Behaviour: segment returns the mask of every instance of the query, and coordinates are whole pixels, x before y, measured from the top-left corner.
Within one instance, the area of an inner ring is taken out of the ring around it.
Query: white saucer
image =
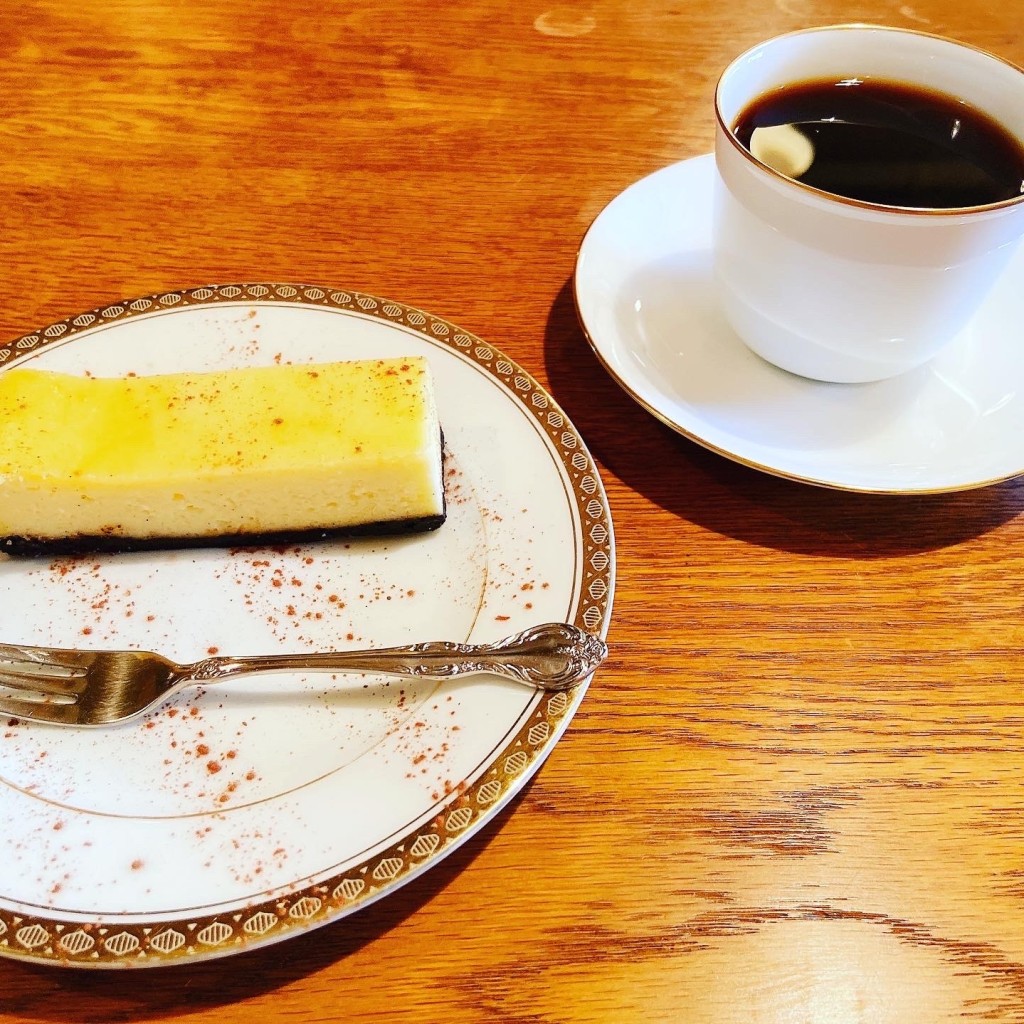
[[[582,243],[575,273],[575,299],[581,323],[598,358],[627,393],[652,414],[687,437],[740,463],[791,479],[844,490],[893,493],[943,492],[983,486],[1024,473],[1024,248],[1018,251],[1000,282],[968,327],[929,365],[888,381],[857,385],[816,383],[775,368],[749,351],[727,325],[716,304],[710,257],[714,161],[708,155],[671,165],[639,181],[615,198],[596,219]]]

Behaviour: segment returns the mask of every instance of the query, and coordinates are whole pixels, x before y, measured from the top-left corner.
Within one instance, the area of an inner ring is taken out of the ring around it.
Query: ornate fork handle
[[[212,657],[183,668],[186,677],[192,681],[214,682],[243,674],[283,670],[370,672],[412,678],[447,679],[474,673],[489,673],[552,691],[566,690],[580,683],[598,667],[607,654],[606,644],[600,639],[568,623],[549,623],[532,627],[510,637],[488,644],[469,644],[449,642],[432,642],[358,652],[334,652],[303,655],[274,655],[251,657]]]

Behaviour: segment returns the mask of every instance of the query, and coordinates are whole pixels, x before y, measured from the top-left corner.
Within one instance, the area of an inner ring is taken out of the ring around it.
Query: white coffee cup
[[[725,317],[749,347],[769,362],[799,375],[832,382],[866,382],[894,376],[925,363],[965,327],[1024,235],[1024,195],[984,206],[943,209],[901,208],[844,198],[803,184],[756,159],[733,134],[736,119],[751,102],[780,87],[816,80],[872,77],[930,88],[962,100],[987,114],[1024,141],[1024,70],[975,48],[923,33],[873,26],[852,25],[811,29],[768,40],[736,58],[722,74],[716,92],[715,270]]]

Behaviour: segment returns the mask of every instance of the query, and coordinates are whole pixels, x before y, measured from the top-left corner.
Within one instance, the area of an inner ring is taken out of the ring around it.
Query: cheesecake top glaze
[[[45,539],[76,537],[172,538],[256,535],[443,519],[444,507],[440,429],[428,363],[423,357],[400,358],[121,378],[87,377],[16,368],[0,374],[0,535]]]

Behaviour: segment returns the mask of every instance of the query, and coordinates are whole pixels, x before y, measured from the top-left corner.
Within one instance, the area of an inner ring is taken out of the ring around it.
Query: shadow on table
[[[789,481],[750,469],[709,451],[666,427],[635,403],[606,372],[590,348],[576,317],[571,278],[559,292],[550,310],[545,333],[545,367],[552,394],[566,412],[605,471],[668,512],[719,533],[753,544],[804,554],[871,558],[940,549],[986,533],[1013,518],[1024,508],[1024,483],[1016,481],[945,495],[896,496],[847,493]]]
[[[109,1024],[114,1021],[152,1020],[237,1003],[278,990],[329,967],[383,936],[425,906],[476,859],[531,788],[531,779],[495,820],[431,869],[384,899],[343,919],[280,943],[225,958],[146,969],[90,970],[66,969],[16,961],[0,961],[0,1014],[13,1014],[13,1019],[68,1024]],[[363,973],[354,973],[347,979],[354,988],[367,984]],[[339,990],[336,1006],[344,998],[344,982],[332,982]]]

